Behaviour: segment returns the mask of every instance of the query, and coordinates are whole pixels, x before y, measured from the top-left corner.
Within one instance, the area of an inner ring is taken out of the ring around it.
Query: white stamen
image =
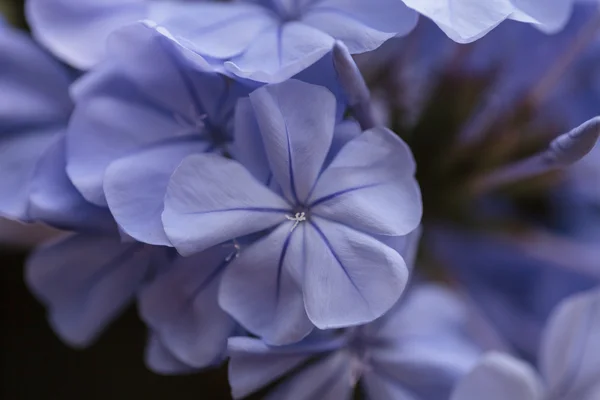
[[[294,216],[290,216],[286,215],[286,218],[291,221],[295,222],[290,231],[291,232],[297,227],[300,222],[303,222],[307,220],[305,212],[297,212]]]

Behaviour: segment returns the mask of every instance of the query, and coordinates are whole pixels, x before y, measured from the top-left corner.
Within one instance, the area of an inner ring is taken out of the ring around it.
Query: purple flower
[[[242,398],[267,387],[272,390],[263,396],[268,399],[351,399],[357,385],[368,399],[405,399],[438,400],[448,397],[456,381],[469,371],[479,356],[479,348],[470,342],[464,327],[468,319],[466,309],[459,299],[447,289],[433,285],[422,285],[410,290],[408,296],[383,317],[367,325],[342,331],[316,332],[298,344],[280,347],[271,347],[256,339],[240,337],[231,338],[229,342],[230,359],[229,376],[234,398]]]
[[[122,29],[114,33],[109,46],[110,59],[83,78],[73,90],[76,105],[67,135],[67,171],[74,184],[87,200],[100,206],[108,205],[122,229],[136,240],[155,245],[171,245],[163,232],[160,216],[164,194],[171,173],[183,158],[190,154],[226,150],[232,135],[233,111],[236,100],[249,89],[212,70],[201,58],[189,53],[164,35],[158,32],[159,28],[148,23],[140,23]]]
[[[245,327],[270,343],[283,344],[299,340],[312,330],[313,324],[322,329],[361,324],[374,320],[390,309],[400,296],[408,278],[408,271],[400,254],[382,241],[409,234],[418,226],[422,213],[419,189],[414,178],[414,164],[409,148],[386,128],[376,128],[365,132],[345,145],[329,165],[324,165],[334,137],[336,108],[335,98],[327,89],[293,80],[281,84],[263,87],[250,94],[250,100],[236,116],[237,129],[244,129],[254,145],[241,148],[247,155],[238,157],[244,164],[215,155],[194,155],[185,159],[174,173],[168,186],[162,218],[167,236],[181,254],[190,255],[235,238],[268,230],[264,237],[243,249],[224,274],[219,296],[221,306]],[[271,175],[264,180],[264,163],[266,159]]]
[[[458,385],[451,400],[471,400],[484,398],[492,400],[500,399],[529,400],[555,399],[560,400],[596,400],[600,395],[600,334],[600,290],[595,290],[578,294],[562,302],[554,312],[548,323],[541,343],[539,357],[539,374],[528,364],[503,353],[487,353],[480,362]]]
[[[74,232],[35,249],[26,266],[26,281],[32,292],[47,307],[50,323],[59,336],[72,346],[83,347],[93,342],[107,325],[139,294],[142,314],[151,327],[161,316],[160,312],[175,302],[176,296],[159,298],[161,307],[151,307],[161,286],[149,283],[159,276],[164,286],[171,283],[172,270],[200,261],[195,257],[185,259],[177,257],[174,250],[137,242],[119,233],[115,222],[107,208],[87,202],[73,185],[66,173],[66,156],[65,135],[72,106],[68,93],[71,75],[36,46],[24,35],[1,26],[0,30],[1,64],[0,124],[1,128],[0,146],[2,150],[0,184],[3,191],[1,207],[3,214],[24,221],[36,221]],[[147,360],[150,367],[161,372],[182,372],[220,362],[224,356],[227,338],[235,332],[236,326],[232,319],[218,307],[213,280],[196,280],[199,288],[187,308],[181,308],[169,316],[169,322],[180,325],[174,335],[161,325],[149,344]],[[221,261],[235,251],[223,246],[219,251],[205,252],[198,255],[207,267],[199,271],[200,279],[205,272],[216,282],[211,254],[218,254]],[[186,368],[174,369],[175,360]]]
[[[180,42],[204,56],[221,64],[227,60],[226,68],[239,75],[266,82],[281,81],[291,77],[315,62],[330,50],[335,39],[343,40],[354,54],[374,49],[393,36],[408,33],[416,24],[417,14],[397,0],[373,0],[366,2],[359,0],[241,0],[225,4],[197,1],[173,1],[169,2],[142,0],[110,1],[91,0],[84,2],[76,0],[31,0],[28,5],[28,16],[37,38],[66,60],[81,68],[89,68],[103,58],[106,36],[117,28],[141,19],[150,19],[168,28]],[[70,34],[74,29],[83,33],[77,37]]]

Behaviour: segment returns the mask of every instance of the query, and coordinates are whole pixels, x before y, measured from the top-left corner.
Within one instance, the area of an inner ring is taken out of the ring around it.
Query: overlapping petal
[[[600,360],[597,356],[600,352],[600,290],[596,289],[575,295],[562,302],[555,310],[546,327],[540,349],[540,370],[548,388],[550,395],[559,398],[571,399],[592,397],[592,391],[598,390],[598,380],[600,376]]]
[[[329,34],[335,39],[343,41],[351,53],[361,53],[375,49],[387,40],[395,36],[402,36],[408,33],[415,27],[419,15],[398,0],[375,0],[371,2],[366,2],[359,0],[324,0],[315,3],[313,7],[307,8],[306,15],[302,16],[302,21]]]
[[[146,278],[153,264],[160,262],[161,254],[155,250],[138,243],[122,243],[117,235],[108,236],[76,234],[51,244],[45,245],[34,253],[28,261],[26,269],[26,280],[31,290],[48,308],[50,322],[58,334],[66,341],[74,346],[85,346],[91,343],[108,323],[131,301]]]
[[[284,200],[257,181],[241,164],[217,155],[205,154],[190,156],[184,160],[174,173],[169,183],[165,200],[165,207],[162,217],[165,231],[171,242],[181,254],[188,255],[201,251],[220,243],[269,228],[286,220],[285,215],[290,211],[290,205]]]
[[[314,214],[336,221],[354,228],[375,234],[396,236],[405,235],[417,228],[422,216],[422,208],[420,191],[414,177],[414,161],[407,145],[390,131],[384,128],[375,128],[362,134],[344,146],[333,161],[320,177],[309,200],[310,208]]]
[[[179,45],[159,32],[157,27],[146,23],[139,23],[119,30],[111,39],[111,58],[85,77],[73,90],[77,106],[70,123],[67,140],[69,177],[87,200],[101,206],[107,205],[103,190],[104,173],[109,164],[119,158],[133,154],[152,144],[182,136],[196,137],[214,145],[216,141],[226,141],[228,136],[227,126],[222,126],[239,93],[220,76],[201,64],[191,65],[192,61],[182,56],[177,51]],[[212,137],[218,134],[224,137]]]
[[[112,31],[134,21],[144,18],[149,2],[145,0],[115,0],[82,2],[78,0],[27,0],[27,16],[37,40],[44,44],[60,57],[80,69],[88,69],[103,59],[105,52],[105,43],[107,38]]]
[[[360,232],[314,216],[305,231],[306,260],[303,289],[307,313],[312,322],[321,329],[327,329],[367,323],[381,316],[397,302],[408,281],[408,270],[402,258],[396,251],[373,238]]]
[[[483,398],[494,400],[512,399],[517,400],[541,400],[543,396],[542,387],[538,376],[530,366],[519,360],[505,354],[492,352],[483,357],[481,361],[457,386],[450,400],[469,400]]]
[[[64,135],[54,141],[37,162],[32,181],[29,187],[29,202],[28,215],[33,220],[37,220],[61,229],[90,233],[97,233],[116,234],[116,227],[113,217],[107,209],[99,207],[86,201],[77,190],[69,179],[66,172],[66,149]]]
[[[305,204],[325,161],[333,138],[336,110],[336,100],[332,93],[325,88],[293,80],[276,85],[266,86],[255,91],[249,96],[260,128],[267,158],[276,181],[281,187],[289,202],[297,204]],[[302,99],[302,103],[298,105],[298,99]]]
[[[171,244],[164,231],[161,217],[164,209],[164,199],[171,176],[183,159],[192,154],[203,153],[211,144],[198,140],[175,140],[165,143],[161,143],[128,156],[119,159],[110,164],[104,177],[104,190],[108,205],[116,221],[124,232],[139,241],[150,244],[170,246]]]
[[[140,292],[139,305],[142,317],[158,336],[161,342],[175,357],[186,365],[197,368],[206,367],[223,360],[228,337],[234,332],[236,325],[235,321],[219,307],[217,299],[219,285],[222,274],[236,254],[233,246],[218,246],[192,257],[177,259]]]
[[[219,299],[221,306],[247,329],[263,338],[269,344],[280,345],[298,342],[312,331],[313,325],[307,316],[302,297],[302,287],[295,274],[298,265],[303,265],[306,250],[301,228],[290,231],[291,223],[281,225],[264,238],[244,249],[236,260],[234,260],[224,274]]]

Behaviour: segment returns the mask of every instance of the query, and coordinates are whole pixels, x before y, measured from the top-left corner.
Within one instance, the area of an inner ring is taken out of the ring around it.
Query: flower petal
[[[418,19],[418,14],[402,3],[395,0],[375,0],[368,2],[360,0],[325,0],[315,4],[301,20],[306,23],[329,34],[336,39],[342,40],[352,53],[361,53],[376,49],[387,40],[395,36],[407,34],[415,27]]]
[[[27,221],[31,219],[29,215],[29,205],[31,185],[38,163],[43,154],[60,133],[60,130],[43,130],[22,134],[0,137],[0,166],[3,173],[0,180],[0,214],[9,218]]]
[[[282,24],[276,24],[266,29],[259,34],[245,52],[225,63],[225,68],[237,76],[267,83],[276,83],[285,81],[314,64],[332,49],[334,41],[332,37],[308,25],[293,21]]]
[[[152,372],[163,375],[176,375],[192,373],[195,369],[181,362],[174,356],[169,351],[161,342],[157,334],[151,333],[146,346],[145,353],[145,364]]]
[[[223,360],[225,353],[228,337],[233,333],[236,326],[235,321],[219,307],[217,299],[219,284],[222,273],[233,257],[234,246],[217,246],[193,257],[179,258],[152,282],[141,291],[139,298],[140,315],[159,335],[162,343],[179,360],[190,366],[198,368],[209,366]]]
[[[291,233],[291,222],[281,225],[264,238],[242,250],[239,256],[224,273],[219,296],[219,302],[223,308],[247,329],[260,337],[269,344],[282,345],[297,342],[310,333],[313,327],[306,314],[301,289],[295,278],[294,264],[302,264],[302,234],[300,226]]]
[[[294,80],[290,80],[280,84],[266,86],[251,93],[250,98],[262,136],[268,160],[277,183],[281,186],[288,201],[294,204],[305,202],[320,172],[332,142],[335,120],[336,100],[333,94],[325,88]]]
[[[252,233],[258,232],[283,222],[290,208],[284,200],[263,186],[245,169],[238,163],[213,154],[203,154],[188,156],[175,171],[168,186],[164,210],[162,218],[166,234],[172,243],[182,255],[190,255],[229,240]]]
[[[34,220],[41,221],[60,229],[91,233],[116,233],[116,225],[112,216],[108,210],[94,205],[86,201],[73,185],[66,173],[66,148],[64,136],[54,142],[45,152],[37,164],[32,182],[30,186],[30,193],[29,216]]]
[[[418,228],[422,215],[422,207],[420,191],[414,177],[414,161],[408,146],[386,128],[375,128],[365,132],[342,148],[335,159],[320,177],[310,198],[309,205],[311,212],[322,217],[336,221],[359,230],[378,235],[403,236]]]
[[[309,317],[314,324],[321,329],[337,328],[367,323],[381,316],[393,306],[401,295],[408,280],[408,270],[401,256],[394,250],[369,236],[342,225],[313,216],[305,232],[306,260],[303,286],[306,309]]]
[[[187,140],[175,140],[168,143],[163,143],[122,158],[112,163],[107,169],[104,178],[104,190],[108,205],[118,224],[127,234],[139,241],[155,245],[172,246],[164,231],[161,216],[164,209],[164,200],[170,178],[183,159],[192,154],[203,153],[209,146],[208,142]]]
[[[111,31],[145,17],[148,4],[145,0],[110,0],[82,2],[78,0],[33,0],[26,3],[27,18],[31,25],[36,39],[52,50],[56,54],[69,63],[80,69],[89,69],[104,58],[106,40]]]
[[[480,362],[463,380],[459,382],[452,395],[451,400],[469,400],[478,399],[501,400],[541,400],[543,395],[541,384],[534,370],[527,364],[506,354],[492,352],[484,356]]]
[[[349,352],[339,351],[328,354],[324,354],[322,360],[319,360],[287,378],[270,393],[267,399],[272,400],[282,399],[291,400],[310,400],[314,399],[327,400],[340,400],[351,399],[354,389],[352,379],[352,359]]]
[[[228,138],[227,128],[220,125],[223,119],[232,112],[235,100],[242,92],[238,93],[238,85],[228,85],[224,78],[201,65],[192,64],[177,52],[179,45],[157,31],[156,27],[146,23],[138,23],[120,30],[111,36],[109,43],[110,59],[78,82],[73,91],[77,106],[70,123],[68,134],[68,172],[75,185],[89,201],[102,206],[107,206],[103,191],[103,180],[106,169],[111,162],[155,143],[183,136],[199,137],[206,133],[205,121],[223,130],[224,139]]]
[[[63,339],[73,346],[87,346],[97,337],[100,332],[132,299],[147,275],[151,264],[160,262],[159,252],[138,243],[121,243],[119,236],[74,235],[39,249],[28,260],[26,268],[26,280],[31,290],[48,307],[52,326]]]
[[[7,132],[13,132],[18,129],[40,127],[44,124],[66,124],[73,106],[69,97],[68,88],[71,83],[72,78],[66,68],[39,47],[33,40],[24,33],[8,27],[3,27],[0,36],[0,126],[2,126],[2,136]],[[43,126],[44,130],[49,127]]]
[[[272,175],[268,162],[261,133],[256,118],[256,116],[249,98],[243,98],[238,101],[236,108],[235,115],[234,143],[231,146],[231,151],[233,158],[245,166],[253,175],[258,180],[266,185],[271,181]]]
[[[163,25],[173,34],[176,39],[199,54],[213,58],[226,59],[242,53],[256,38],[259,33],[269,26],[277,23],[275,18],[266,8],[247,2],[239,2],[231,4],[176,2],[157,2],[151,5],[149,19],[154,20]]]
[[[144,98],[130,82],[120,79],[119,90],[130,92],[127,97],[100,95],[79,103],[72,117],[67,134],[67,171],[74,184],[87,200],[100,206],[107,206],[103,189],[104,173],[111,162],[134,152],[139,149],[159,141],[175,137],[182,129],[173,116],[151,107],[146,107]]]
[[[310,358],[310,353],[296,352],[281,353],[278,348],[270,347],[260,340],[247,337],[235,337],[229,339],[228,349],[230,358],[229,365],[229,382],[232,388],[232,394],[235,399],[244,398],[286,374]]]
[[[470,42],[479,39],[511,15],[516,10],[511,0],[488,0],[483,2],[479,0],[403,0],[406,5],[431,19],[453,40],[460,43]]]
[[[583,397],[597,383],[600,376],[600,334],[600,288],[594,290],[571,296],[558,305],[550,318],[543,336],[540,354],[540,370],[549,387],[549,392],[558,398],[576,398]]]

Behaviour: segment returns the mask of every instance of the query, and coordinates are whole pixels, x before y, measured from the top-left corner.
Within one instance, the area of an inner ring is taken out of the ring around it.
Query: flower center
[[[287,215],[286,216],[287,219],[291,221],[295,221],[291,229],[291,233],[299,224],[299,223],[303,222],[307,220],[307,217],[306,212],[296,212],[293,216]]]

